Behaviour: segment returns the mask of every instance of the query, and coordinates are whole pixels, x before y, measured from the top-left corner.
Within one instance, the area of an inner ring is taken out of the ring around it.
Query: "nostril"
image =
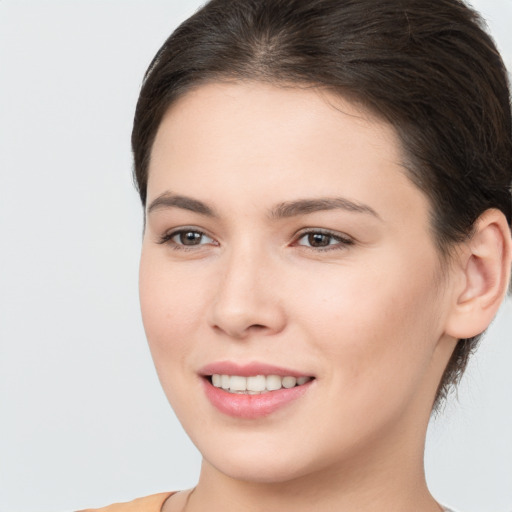
[[[257,303],[254,298],[250,301],[247,299],[234,301],[233,298],[225,297],[221,298],[213,302],[209,315],[208,323],[215,331],[223,333],[234,339],[245,339],[249,334],[258,335],[268,334],[281,332],[286,323],[286,316],[282,308],[274,304],[269,300],[259,300]]]

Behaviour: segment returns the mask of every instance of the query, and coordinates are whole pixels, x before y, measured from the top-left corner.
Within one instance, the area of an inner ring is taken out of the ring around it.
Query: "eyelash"
[[[346,236],[331,231],[320,229],[310,229],[299,232],[295,237],[292,246],[298,246],[316,252],[323,252],[335,250],[344,250],[347,246],[354,245],[354,240]],[[159,244],[168,244],[174,250],[186,251],[197,250],[197,248],[206,244],[192,244],[188,245],[174,241],[173,238],[180,235],[189,234],[194,234],[196,238],[201,237],[207,237],[213,240],[213,238],[208,236],[205,232],[194,228],[181,228],[169,232],[162,235],[158,241]],[[299,241],[305,237],[313,236],[314,235],[320,235],[323,237],[328,237],[329,241],[336,240],[335,244],[330,243],[325,246],[316,246],[299,244]]]
[[[355,243],[353,239],[345,235],[327,230],[315,228],[317,229],[309,229],[302,231],[296,235],[296,238],[293,244],[316,252],[323,252],[335,250],[343,250]],[[313,235],[320,235],[324,237],[328,237],[331,241],[334,240],[338,243],[316,247],[309,245],[304,245],[297,243],[302,239]]]
[[[187,245],[173,241],[173,238],[177,236],[192,233],[201,237],[207,237],[213,239],[204,232],[195,228],[181,228],[163,234],[158,241],[159,244],[168,244],[174,250],[181,250],[186,251],[195,250],[203,244],[193,244]]]

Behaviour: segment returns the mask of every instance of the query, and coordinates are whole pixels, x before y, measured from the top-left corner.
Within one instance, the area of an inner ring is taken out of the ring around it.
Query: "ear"
[[[466,242],[455,263],[455,272],[461,278],[454,281],[458,284],[454,287],[452,307],[447,320],[446,333],[458,339],[470,338],[484,332],[491,322],[496,314],[508,288],[511,270],[512,246],[511,232],[503,212],[495,209],[489,209],[481,215],[475,224],[474,233],[470,240]]]

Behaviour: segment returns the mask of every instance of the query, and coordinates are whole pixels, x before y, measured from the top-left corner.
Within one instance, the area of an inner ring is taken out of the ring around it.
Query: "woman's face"
[[[455,342],[443,331],[449,312],[448,276],[443,277],[429,228],[428,201],[406,176],[399,144],[393,128],[346,101],[315,89],[283,88],[257,83],[204,85],[176,102],[163,119],[154,144],[149,173],[147,219],[140,270],[140,291],[144,324],[161,383],[182,424],[211,467],[233,477],[257,481],[282,481],[336,467],[343,468],[391,459],[395,465],[403,453],[419,454],[437,385]]]

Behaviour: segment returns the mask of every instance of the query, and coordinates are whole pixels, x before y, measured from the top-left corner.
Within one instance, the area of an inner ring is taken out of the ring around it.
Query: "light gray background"
[[[132,116],[142,76],[152,56],[175,26],[198,8],[199,1],[0,1],[0,512],[63,511],[127,500],[150,493],[192,486],[196,481],[200,458],[178,424],[159,386],[146,345],[138,307],[137,271],[141,232],[141,209],[131,183],[130,135]],[[458,398],[430,428],[426,460],[429,483],[438,499],[465,512],[512,512],[512,306],[509,300],[486,338],[465,379]],[[478,0],[473,5],[483,12],[508,64],[512,70],[512,0]]]

